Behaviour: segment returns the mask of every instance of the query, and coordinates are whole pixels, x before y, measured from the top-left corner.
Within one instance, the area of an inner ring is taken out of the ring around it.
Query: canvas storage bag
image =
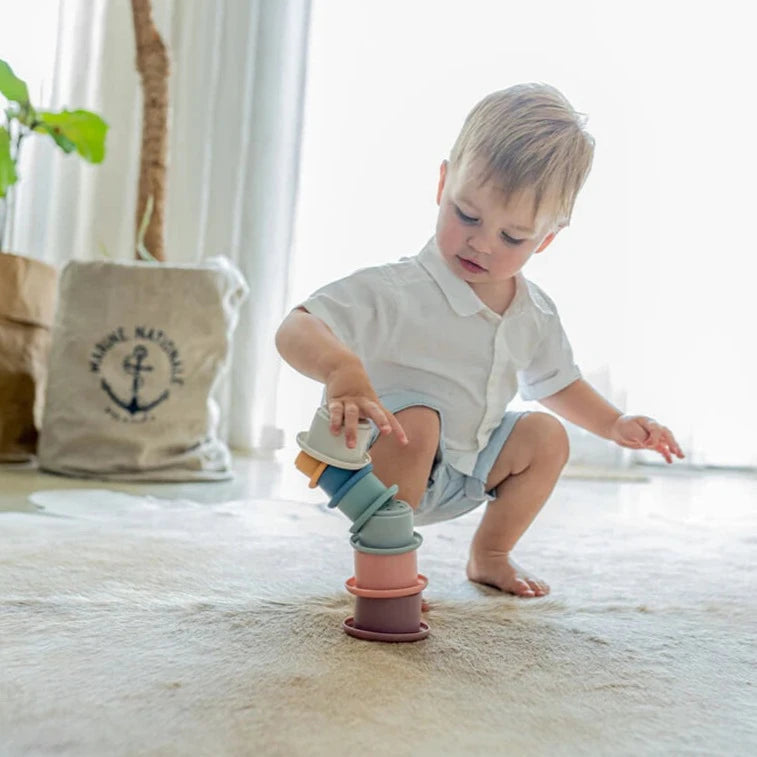
[[[30,461],[37,447],[38,423],[41,413],[57,286],[57,272],[55,268],[34,259],[0,252],[0,463]]]
[[[76,476],[107,479],[173,481],[224,479],[232,476],[229,449],[217,436],[219,413],[213,394],[228,359],[240,304],[249,290],[240,272],[226,258],[215,258],[198,265],[169,265],[161,263],[70,262],[62,272],[52,339],[48,384],[39,443],[39,463],[44,470]]]

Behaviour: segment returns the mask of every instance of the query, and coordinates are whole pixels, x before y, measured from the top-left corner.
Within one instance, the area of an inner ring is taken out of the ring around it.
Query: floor
[[[753,509],[757,502],[757,471],[733,471],[722,469],[693,469],[678,465],[668,466],[639,466],[623,470],[610,470],[582,465],[568,465],[553,497],[557,497],[561,491],[581,491],[582,484],[587,485],[592,497],[601,499],[604,507],[645,510],[644,501],[658,503],[661,495],[666,503],[665,512],[670,515],[696,518],[705,515],[712,502],[718,501],[718,511],[721,516]],[[27,500],[32,491],[83,489],[103,489],[168,498],[187,498],[200,503],[213,503],[250,498],[268,498],[300,501],[306,503],[320,503],[324,498],[318,489],[311,490],[292,463],[299,449],[284,449],[273,459],[260,459],[242,456],[234,456],[234,478],[224,482],[178,484],[174,483],[124,483],[70,478],[38,471],[33,465],[0,465],[0,510],[33,511],[36,507]]]
[[[119,484],[69,479],[21,467],[0,469],[0,474],[0,578],[0,702],[0,729],[16,748],[2,754],[172,754],[180,743],[187,754],[333,755],[335,745],[365,753],[365,739],[388,739],[387,720],[410,715],[402,741],[374,754],[630,754],[757,754],[754,683],[757,473],[646,467],[618,474],[569,467],[543,513],[519,545],[519,559],[553,585],[551,596],[534,602],[504,598],[464,580],[464,553],[478,513],[424,529],[420,565],[428,577],[432,638],[400,650],[351,642],[338,628],[351,603],[341,585],[352,561],[340,515],[321,506],[325,497],[293,468],[294,451],[286,450],[276,462],[237,457],[233,481],[209,484]],[[448,694],[419,698],[409,712],[381,670],[401,671],[406,685]],[[382,719],[355,701],[352,721],[346,719],[355,681],[381,703]],[[159,498],[146,505],[115,501],[81,489],[118,491]],[[518,725],[496,716],[505,706]],[[91,719],[92,707],[102,713],[102,728]],[[303,640],[291,630],[318,629]],[[504,734],[515,751],[498,747]],[[280,697],[287,695],[289,711],[282,711]],[[318,560],[319,572],[303,575]],[[265,660],[277,660],[273,676]]]

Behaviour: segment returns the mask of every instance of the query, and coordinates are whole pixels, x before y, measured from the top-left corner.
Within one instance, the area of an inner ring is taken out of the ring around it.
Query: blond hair
[[[593,159],[594,139],[584,128],[586,117],[575,111],[566,98],[555,88],[546,84],[530,83],[516,85],[489,95],[476,105],[467,117],[451,152],[449,163],[452,170],[473,170],[481,185],[492,180],[507,196],[516,191],[529,190],[534,191],[534,213],[544,210],[558,226],[566,225],[570,218],[577,194],[589,173]]]

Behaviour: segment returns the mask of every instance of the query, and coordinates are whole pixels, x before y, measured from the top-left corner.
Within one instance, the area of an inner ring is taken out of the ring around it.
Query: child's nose
[[[473,235],[468,238],[467,242],[468,246],[478,254],[490,254],[490,247],[485,238],[480,235]]]

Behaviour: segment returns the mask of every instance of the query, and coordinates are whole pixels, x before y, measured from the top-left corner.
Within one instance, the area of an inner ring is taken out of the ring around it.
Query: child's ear
[[[539,246],[534,252],[534,254],[541,252],[548,247],[551,242],[553,241],[560,229],[558,229],[550,233],[546,236]]]
[[[437,205],[440,205],[442,193],[445,185],[447,170],[447,160],[443,160],[440,167],[440,175],[436,199]]]

